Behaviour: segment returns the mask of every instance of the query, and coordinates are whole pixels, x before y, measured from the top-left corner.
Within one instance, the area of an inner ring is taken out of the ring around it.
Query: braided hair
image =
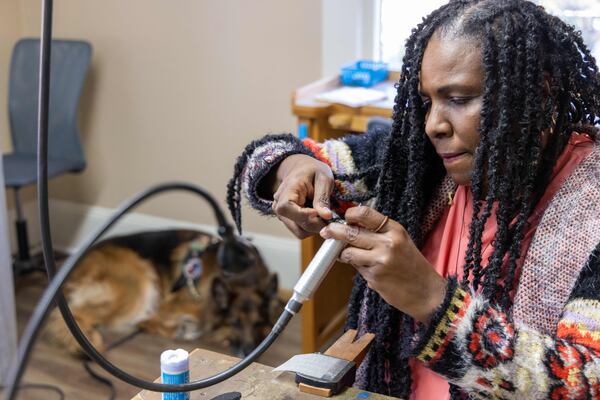
[[[460,36],[471,40],[481,48],[484,74],[483,97],[479,128],[480,142],[476,150],[471,190],[474,200],[469,240],[464,266],[463,284],[470,284],[493,302],[510,307],[510,293],[517,279],[517,264],[528,217],[547,186],[552,169],[574,130],[584,130],[595,137],[596,130],[588,128],[598,123],[600,114],[600,80],[596,63],[577,31],[532,2],[521,0],[454,0],[441,7],[422,20],[408,39],[395,101],[391,136],[377,190],[379,211],[402,224],[418,246],[423,242],[423,233],[420,229],[426,206],[445,175],[444,165],[425,134],[426,109],[419,94],[419,74],[424,51],[433,34]],[[367,330],[377,333],[369,359],[366,390],[407,398],[412,385],[408,359],[414,321],[388,304],[376,293],[368,288],[364,279],[357,277],[349,306],[348,327],[356,328],[359,310],[364,299],[369,311],[365,322]],[[495,202],[498,228],[493,243],[493,250],[486,267],[482,267],[482,234]],[[542,132],[549,132],[547,142],[542,142]],[[454,398],[459,395],[456,388],[451,389]]]

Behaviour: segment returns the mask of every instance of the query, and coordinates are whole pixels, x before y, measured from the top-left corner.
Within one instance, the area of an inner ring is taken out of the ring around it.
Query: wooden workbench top
[[[323,397],[300,392],[294,382],[294,375],[290,373],[275,373],[271,372],[273,368],[257,363],[253,363],[247,368],[233,377],[217,385],[191,393],[190,400],[209,400],[220,394],[233,391],[241,392],[243,400],[276,400],[280,399],[291,400],[301,399],[312,400],[323,400]],[[190,355],[190,379],[195,380],[215,374],[224,370],[240,360],[236,358],[203,349],[196,349]],[[378,400],[393,399],[390,397],[366,392],[353,388],[348,388],[342,393],[330,398],[342,400],[359,399]],[[162,400],[161,393],[143,391],[131,400]]]

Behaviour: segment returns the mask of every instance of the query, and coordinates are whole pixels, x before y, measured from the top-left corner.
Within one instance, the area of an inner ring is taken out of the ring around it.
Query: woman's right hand
[[[275,191],[273,195],[273,210],[276,215],[296,237],[302,239],[319,232],[325,225],[324,221],[333,217],[330,207],[330,198],[334,185],[333,173],[328,165],[309,156],[301,154],[295,154],[284,159],[277,168],[275,181],[272,187]]]

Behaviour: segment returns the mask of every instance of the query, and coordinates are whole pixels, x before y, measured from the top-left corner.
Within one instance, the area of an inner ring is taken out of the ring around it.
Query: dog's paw
[[[199,322],[196,318],[189,316],[183,316],[178,319],[177,329],[175,333],[176,339],[191,341],[197,339],[201,336],[203,332],[200,328]]]

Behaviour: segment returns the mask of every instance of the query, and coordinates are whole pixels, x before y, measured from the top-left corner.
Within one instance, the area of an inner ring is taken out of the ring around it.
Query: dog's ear
[[[267,280],[263,291],[267,298],[271,298],[278,295],[278,275],[275,273],[271,273],[273,274],[270,274]]]
[[[215,303],[220,310],[224,310],[228,308],[230,303],[231,297],[231,293],[230,289],[226,283],[219,277],[215,277],[212,282],[211,293]]]

